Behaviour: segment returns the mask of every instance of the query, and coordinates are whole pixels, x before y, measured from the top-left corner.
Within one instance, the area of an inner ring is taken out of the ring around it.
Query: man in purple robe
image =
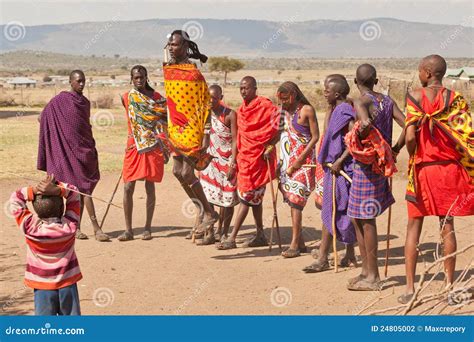
[[[345,78],[342,76],[329,79],[325,84],[324,95],[329,104],[334,108],[330,115],[318,157],[318,163],[323,164],[324,174],[323,186],[322,217],[323,225],[321,242],[318,259],[312,264],[302,269],[307,273],[320,272],[329,269],[328,256],[331,244],[333,232],[332,216],[333,208],[332,187],[333,175],[336,175],[335,191],[336,203],[336,238],[346,245],[346,255],[341,261],[341,266],[347,266],[356,262],[353,244],[356,240],[355,230],[350,218],[347,214],[347,210],[349,198],[350,183],[340,174],[341,170],[351,177],[353,169],[353,160],[344,143],[344,137],[354,123],[355,117],[355,111],[347,99],[350,88]]]
[[[80,70],[73,70],[69,76],[71,91],[63,91],[52,99],[44,109],[39,118],[40,124],[37,169],[54,175],[55,180],[75,185],[83,193],[91,195],[100,177],[97,153],[90,123],[90,102],[83,94],[85,83],[85,74]],[[81,195],[81,219],[84,205],[87,209],[94,229],[95,236],[98,241],[108,241],[109,237],[103,233],[99,226],[96,218],[94,205],[91,197]],[[76,235],[77,239],[87,239],[87,235],[82,233],[79,225]]]

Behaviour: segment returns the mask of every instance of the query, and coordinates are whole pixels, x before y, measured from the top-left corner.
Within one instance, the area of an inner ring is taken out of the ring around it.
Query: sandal
[[[280,254],[285,258],[294,258],[300,256],[300,250],[296,249],[287,248],[289,249],[287,249]]]
[[[133,234],[127,231],[126,231],[120,235],[117,239],[122,242],[126,241],[130,241],[134,239],[134,238]]]
[[[210,245],[215,244],[216,240],[214,234],[211,233],[204,236],[203,240],[201,242],[197,243],[197,245],[202,246]]]
[[[204,234],[203,232],[195,232],[195,238],[198,239],[199,239],[203,238]],[[186,236],[185,239],[191,240],[192,239],[193,231],[189,232]]]
[[[142,233],[142,238],[140,239],[145,240],[151,240],[152,238],[151,231],[149,230],[144,230],[143,235]]]
[[[106,234],[102,232],[98,232],[96,233],[95,234],[95,239],[100,242],[106,242],[110,241],[110,237]]]
[[[352,285],[364,279],[366,277],[362,275],[359,275],[355,277],[349,279],[347,283],[348,285]]]
[[[350,258],[345,256],[340,260],[339,265],[340,267],[347,268],[353,265],[356,267],[357,267],[357,260],[354,258]]]
[[[473,296],[473,289],[471,288],[469,289],[457,288],[449,291],[447,297],[447,301],[449,306],[455,306],[460,305],[464,303],[467,304],[472,302]]]
[[[381,291],[382,289],[382,282],[380,281],[374,282],[376,283],[368,282],[367,280],[363,279],[359,281],[352,284],[347,284],[347,289],[353,291]]]
[[[79,229],[77,230],[75,235],[76,239],[83,240],[87,240],[88,238],[88,236],[80,230]]]
[[[323,262],[322,263],[318,261],[317,261],[308,266],[302,269],[306,273],[317,273],[325,271],[330,269],[329,263],[327,260]]]
[[[243,247],[247,248],[250,247],[250,248],[257,247],[263,247],[268,246],[268,242],[264,234],[257,234],[252,238],[243,243]]]
[[[211,228],[219,219],[219,215],[218,213],[214,211],[210,218],[206,219],[208,220],[203,220],[196,228],[197,232],[203,232]]]
[[[412,299],[414,294],[403,294],[397,298],[397,301],[401,304],[408,304],[411,300]]]
[[[191,240],[193,236],[193,232],[195,232],[195,238],[202,238],[202,233],[200,233],[196,232],[197,227],[201,224],[202,220],[201,216],[197,214],[196,219],[194,225],[191,229],[191,231],[186,235],[185,239],[190,240]],[[201,234],[201,236],[198,235]]]
[[[226,240],[215,245],[218,250],[227,250],[237,248],[236,243],[234,240]]]

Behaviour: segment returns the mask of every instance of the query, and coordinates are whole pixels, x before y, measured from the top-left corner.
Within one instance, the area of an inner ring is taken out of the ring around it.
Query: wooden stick
[[[341,177],[342,176],[348,181],[352,184],[352,180],[347,173],[345,173],[342,169],[340,172]],[[301,166],[304,167],[309,167],[314,168],[318,166],[315,164],[305,164]],[[330,167],[332,166],[332,163],[326,163],[327,166]]]
[[[389,206],[388,215],[387,234],[385,258],[384,273],[385,278],[387,278],[388,272],[388,261],[389,257],[390,241],[391,218],[392,214],[392,205]],[[388,86],[387,95],[390,96],[391,84],[391,79],[390,77]],[[392,177],[390,177],[389,180],[389,188],[390,194],[392,191]],[[404,107],[405,109],[406,105],[407,96],[404,96],[405,100]]]
[[[372,307],[384,299],[390,297],[388,296],[392,296],[394,293],[394,288],[392,285],[392,292],[384,296],[380,296],[370,303],[356,313],[355,315],[361,315],[361,313]]]
[[[279,229],[279,225],[278,216],[276,215],[273,217],[275,218],[275,222],[278,224],[277,237],[278,242],[280,251],[282,251],[281,242],[281,238]],[[275,189],[275,207],[277,207],[277,206],[278,200],[277,202],[278,197],[278,193],[279,193],[278,189],[279,188]]]
[[[400,305],[395,306],[381,309],[379,310],[372,311],[365,314],[366,315],[374,315],[382,313],[385,313],[389,311],[397,311],[397,313],[402,310],[405,306],[404,304],[400,304]]]
[[[450,254],[436,260],[425,268],[424,272],[421,275],[418,286],[416,288],[412,298],[409,303],[406,304],[406,307],[402,315],[406,315],[409,311],[411,311],[414,306],[414,304],[417,299],[417,297],[423,287],[424,282],[427,274],[433,267],[449,258],[451,258],[459,254],[461,254],[470,249],[474,247],[474,243],[471,243],[471,244],[462,249]]]
[[[334,255],[335,273],[339,272],[338,271],[338,259],[336,243],[337,232],[336,225],[336,176],[334,173],[332,176],[332,220],[333,242],[333,251]]]
[[[268,159],[267,158],[268,179],[269,177],[271,191],[272,195],[273,213],[272,228],[271,227],[270,238],[269,251],[271,252],[272,248],[273,238],[273,230],[276,225],[277,233],[278,244],[281,252],[282,249],[281,240],[281,238],[279,229],[279,225],[277,211],[277,194],[275,194],[273,183],[271,175],[270,164],[270,160]]]
[[[387,277],[388,273],[388,262],[389,258],[390,240],[391,219],[392,216],[392,205],[389,206],[388,215],[387,234],[386,240],[387,238],[385,257],[385,265],[384,274],[385,278]],[[389,186],[390,194],[392,191],[392,177],[390,177],[389,180]]]
[[[267,158],[268,175],[270,182],[271,189],[272,195],[273,208],[274,214],[273,212],[272,226],[270,239],[271,241],[269,247],[269,251],[271,251],[273,240],[273,236],[274,224],[276,225],[277,231],[277,238],[280,251],[282,251],[281,238],[280,234],[278,216],[277,212],[277,208],[278,188],[274,192],[272,177],[271,179],[270,162]],[[283,128],[285,113],[281,104],[279,107],[280,118],[279,119],[279,131],[282,132]]]
[[[83,196],[89,197],[98,201],[106,203],[111,205],[120,209],[124,209],[120,206],[115,204],[94,196],[69,188],[64,187],[59,184],[56,184],[58,187],[63,188],[68,190],[79,194]],[[19,177],[23,178],[23,179],[35,182],[40,182],[39,180],[23,176],[20,176],[16,174],[14,174],[10,172],[4,172],[2,173],[7,173],[13,175],[11,176]]]
[[[273,219],[275,219],[275,215],[273,213],[272,219],[272,223],[270,232],[269,247],[269,252],[273,251],[272,250],[273,238],[273,233],[275,220]],[[273,202],[273,199],[272,200]]]
[[[100,229],[102,229],[104,223],[108,213],[109,209],[114,197],[119,185],[122,178],[122,174],[121,172],[117,182],[108,204],[100,225]]]

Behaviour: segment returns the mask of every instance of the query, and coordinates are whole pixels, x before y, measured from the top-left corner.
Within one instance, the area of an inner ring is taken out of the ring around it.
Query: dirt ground
[[[396,298],[404,289],[404,265],[403,248],[407,218],[404,199],[405,178],[394,179],[394,195],[398,202],[394,205],[390,247],[389,281],[381,294],[368,292],[351,292],[346,289],[346,280],[358,274],[359,269],[342,269],[336,274],[333,270],[318,274],[305,274],[300,270],[314,260],[308,253],[294,259],[282,259],[277,247],[270,253],[267,248],[241,248],[220,252],[213,246],[196,246],[184,238],[193,222],[185,194],[168,170],[163,182],[156,187],[157,199],[151,242],[138,239],[145,220],[145,193],[143,184],[137,184],[135,195],[134,228],[136,240],[128,242],[118,242],[116,238],[124,227],[123,211],[112,206],[103,229],[115,239],[107,243],[99,243],[93,239],[76,242],[76,250],[84,278],[79,283],[82,312],[87,315],[133,315],[178,314],[191,315],[254,314],[353,315],[380,296],[388,296],[373,308],[396,305]],[[0,219],[0,288],[1,314],[33,314],[33,291],[23,287],[23,274],[25,266],[25,243],[22,235],[4,209]],[[305,240],[312,247],[320,237],[320,214],[311,201],[305,209],[303,219]],[[425,220],[422,248],[426,261],[431,261],[438,235],[438,224],[435,218]],[[473,242],[474,218],[455,219],[459,249]],[[104,174],[95,192],[95,196],[109,200],[119,173]],[[284,246],[290,242],[290,209],[279,200],[278,210]],[[0,202],[5,208],[10,193],[17,188],[30,183],[19,178],[0,181]],[[379,220],[379,264],[382,275],[386,243],[387,212]],[[264,219],[269,237],[272,216],[271,197],[268,188],[264,206]],[[253,219],[250,214],[239,237],[243,239],[253,233]],[[458,273],[472,258],[473,252],[458,257]],[[99,219],[103,216],[105,204],[95,201]],[[113,203],[121,205],[123,190],[120,186]],[[86,217],[82,230],[91,235],[92,228]],[[442,285],[442,279],[438,277],[432,286],[439,289]],[[456,313],[472,311],[467,305]],[[424,267],[420,260],[418,272]]]

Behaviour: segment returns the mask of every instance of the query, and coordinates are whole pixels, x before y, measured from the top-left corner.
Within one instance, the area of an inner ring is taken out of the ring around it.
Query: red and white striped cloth
[[[27,286],[34,289],[53,290],[65,287],[74,284],[82,278],[77,258],[74,250],[75,236],[80,215],[80,195],[68,189],[77,190],[76,186],[60,183],[65,189],[61,188],[61,196],[66,197],[66,211],[62,218],[41,219],[27,208],[27,201],[32,201],[34,196],[32,187],[25,187],[14,192],[10,199],[10,209],[15,218],[18,225],[25,235],[27,246],[27,262],[24,281]]]
[[[227,179],[227,174],[229,170],[232,157],[232,138],[231,129],[224,124],[225,115],[229,115],[230,109],[226,106],[226,114],[218,116],[211,114],[212,129],[210,135],[210,144],[208,153],[214,157],[207,168],[200,172],[200,179],[204,192],[209,203],[222,207],[232,207],[238,204],[236,179],[230,180]]]

